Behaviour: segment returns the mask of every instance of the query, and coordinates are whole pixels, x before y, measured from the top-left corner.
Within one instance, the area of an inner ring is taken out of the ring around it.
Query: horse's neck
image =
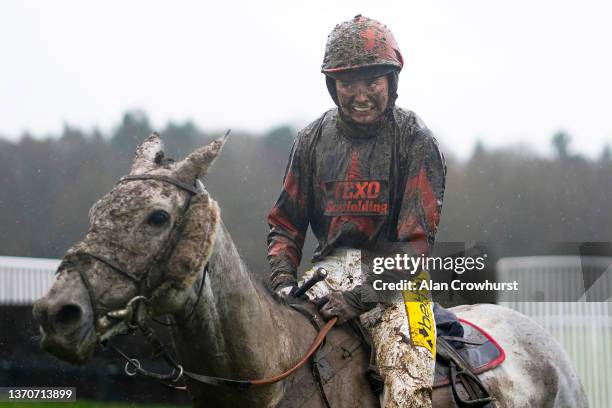
[[[254,379],[278,374],[299,359],[313,337],[314,332],[304,319],[296,318],[295,312],[275,301],[263,286],[250,273],[242,261],[232,240],[221,222],[217,229],[214,250],[209,260],[205,283],[194,313],[190,320],[175,331],[175,340],[179,357],[187,370],[209,375],[239,379]],[[273,390],[268,387],[264,399],[276,398],[272,394],[280,392],[279,386]],[[191,307],[186,307],[182,316],[177,316],[178,322],[191,312]],[[199,279],[194,285],[193,296],[197,297]],[[219,394],[227,394],[227,390],[219,390]]]

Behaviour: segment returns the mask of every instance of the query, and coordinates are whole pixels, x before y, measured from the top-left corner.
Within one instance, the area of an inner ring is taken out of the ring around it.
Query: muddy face
[[[370,124],[376,121],[384,112],[389,100],[388,81],[386,75],[375,78],[356,80],[336,80],[336,89],[338,97],[338,101],[343,114],[359,124]]]
[[[181,275],[168,270],[168,260],[177,249],[177,242],[182,242],[175,224],[187,211],[188,203],[196,201],[201,209],[199,216],[207,210],[208,196],[204,191],[192,200],[190,192],[164,181],[147,179],[120,181],[114,189],[95,204],[90,211],[90,228],[84,239],[68,250],[57,272],[57,278],[49,292],[34,304],[33,313],[40,326],[42,337],[41,345],[48,352],[63,360],[79,364],[87,360],[92,354],[102,333],[121,321],[109,325],[103,322],[108,312],[122,309],[137,295],[149,296],[172,275],[176,281],[182,279]],[[165,176],[192,186],[207,169],[219,152],[223,142],[216,141],[196,151],[180,162],[164,160],[159,136],[153,134],[138,148],[131,175]],[[179,260],[176,264],[187,264]]]
[[[189,193],[159,181],[133,181],[121,183],[94,205],[91,211],[91,225],[86,237],[67,252],[58,270],[58,277],[48,294],[34,304],[34,315],[41,327],[43,348],[57,357],[80,364],[91,355],[100,332],[94,319],[94,314],[100,317],[110,311],[124,308],[128,301],[144,290],[151,290],[161,283],[163,271],[154,265],[155,257],[163,251],[173,226],[180,215]],[[111,260],[122,270],[135,277],[137,281],[131,280],[93,256],[98,256]],[[92,293],[90,294],[81,276],[82,271],[91,284]]]

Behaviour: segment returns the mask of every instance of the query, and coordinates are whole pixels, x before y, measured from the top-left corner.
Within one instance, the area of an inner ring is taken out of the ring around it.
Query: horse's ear
[[[229,131],[224,136],[194,151],[183,160],[176,164],[174,174],[176,178],[187,183],[192,184],[196,178],[203,177],[219,154],[227,138]]]
[[[213,250],[216,232],[220,222],[220,215],[217,203],[205,191],[192,197],[189,208],[181,224],[178,236],[180,237],[167,264],[167,277],[185,288],[193,284],[198,274],[204,266]]]
[[[130,174],[141,174],[153,169],[157,166],[163,157],[163,144],[159,135],[154,132],[141,143],[136,150],[135,156]]]

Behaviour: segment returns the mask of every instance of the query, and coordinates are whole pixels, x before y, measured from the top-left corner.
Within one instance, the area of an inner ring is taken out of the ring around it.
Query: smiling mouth
[[[362,113],[371,111],[374,108],[370,107],[365,107],[353,106],[352,108],[354,111]]]

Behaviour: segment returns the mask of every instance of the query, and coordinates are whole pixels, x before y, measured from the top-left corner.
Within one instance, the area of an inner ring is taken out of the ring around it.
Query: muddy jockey
[[[376,353],[377,365],[385,386],[380,397],[383,407],[430,407],[435,363],[435,329],[431,302],[427,296],[405,292],[399,302],[368,302],[363,294],[371,288],[361,282],[360,249],[387,243],[405,242],[414,256],[428,253],[433,244],[440,217],[445,185],[446,165],[436,140],[420,118],[414,113],[396,106],[398,78],[404,63],[402,55],[390,30],[381,22],[359,15],[336,26],[328,37],[322,68],[328,91],[337,107],[326,112],[300,132],[293,145],[279,198],[269,214],[268,257],[271,267],[271,286],[279,296],[289,299],[297,287],[297,269],[300,262],[306,232],[309,224],[318,241],[311,269],[305,273],[305,280],[322,267],[329,273],[328,278],[314,286],[307,295],[318,300],[321,315],[327,319],[336,316],[340,324],[358,317],[372,339]]]

